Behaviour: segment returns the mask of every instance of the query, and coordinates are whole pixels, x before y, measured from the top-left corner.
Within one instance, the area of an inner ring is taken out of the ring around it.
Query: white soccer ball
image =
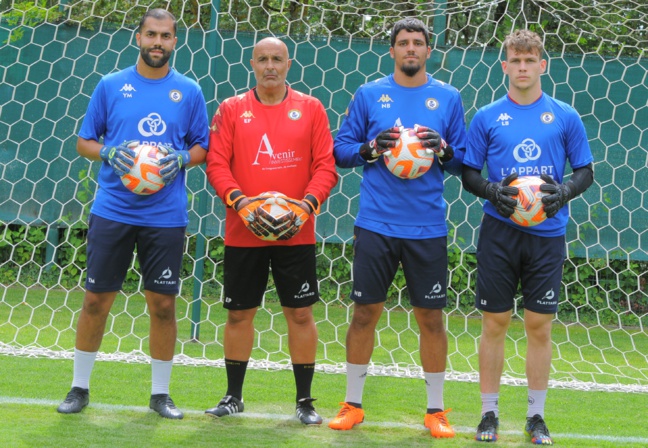
[[[396,176],[403,179],[414,179],[419,177],[429,170],[434,162],[434,153],[423,148],[414,130],[410,128],[403,128],[399,139],[395,148],[384,154],[384,161],[389,171]]]
[[[510,183],[510,186],[517,187],[519,191],[518,195],[512,197],[518,201],[514,212],[509,219],[521,226],[528,227],[536,226],[546,220],[546,215],[542,201],[542,197],[547,194],[540,190],[540,185],[546,183],[538,177],[528,176],[517,178]]]
[[[122,176],[121,179],[125,187],[134,193],[140,195],[149,195],[157,192],[165,186],[159,173],[160,169],[159,160],[166,156],[156,146],[144,145],[140,145],[131,149],[136,152],[135,162],[129,173]]]
[[[286,201],[287,196],[279,192],[273,191],[269,191],[259,194],[260,197],[267,197],[263,203],[259,207],[266,211],[267,213],[275,218],[279,218],[291,212],[291,210]]]

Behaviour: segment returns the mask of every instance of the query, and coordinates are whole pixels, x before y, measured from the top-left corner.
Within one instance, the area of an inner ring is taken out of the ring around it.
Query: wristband
[[[226,206],[232,208],[236,211],[236,205],[242,200],[246,197],[240,190],[236,189],[232,189],[226,196]]]
[[[304,197],[303,201],[309,206],[311,214],[312,213],[319,214],[320,212],[320,204],[316,197],[312,194],[308,194]]]

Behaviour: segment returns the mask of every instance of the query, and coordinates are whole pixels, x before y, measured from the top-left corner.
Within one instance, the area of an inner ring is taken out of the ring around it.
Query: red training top
[[[315,196],[321,205],[327,199],[338,178],[333,155],[333,143],[328,118],[321,102],[315,98],[289,88],[287,96],[282,103],[275,105],[265,105],[255,98],[254,89],[223,101],[212,119],[206,172],[209,181],[225,204],[226,194],[233,189],[240,189],[246,196],[251,197],[267,191],[277,191],[300,201],[307,193]],[[272,242],[261,240],[247,229],[235,210],[228,207],[226,211],[225,244],[229,246],[254,247],[269,245],[315,244],[314,213],[304,225],[299,233],[289,240]]]

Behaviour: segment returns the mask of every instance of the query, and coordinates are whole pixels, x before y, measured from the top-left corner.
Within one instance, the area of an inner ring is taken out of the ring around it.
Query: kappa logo
[[[509,121],[513,118],[506,113],[501,113],[497,119],[496,121],[501,123],[502,126],[507,126],[509,125]]]
[[[133,97],[132,92],[136,92],[136,89],[129,83],[125,83],[120,90],[123,94],[124,99],[125,98],[131,98]]]
[[[251,111],[247,110],[240,115],[240,118],[243,118],[243,122],[246,123],[250,123],[252,120],[252,118],[256,118],[255,117]]]
[[[383,108],[390,108],[391,104],[393,101],[387,94],[382,94],[380,98],[379,98],[377,102],[382,103],[381,106]]]
[[[393,102],[393,100],[386,94],[382,94],[380,98],[379,97],[378,102],[384,103],[389,102]]]

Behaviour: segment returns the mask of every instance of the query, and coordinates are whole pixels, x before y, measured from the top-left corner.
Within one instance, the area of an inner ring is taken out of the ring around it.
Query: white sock
[[[84,389],[89,389],[89,384],[90,376],[92,372],[97,354],[97,352],[87,352],[79,350],[75,348],[74,355],[74,365],[72,387],[76,387]]]
[[[368,364],[360,365],[347,363],[346,367],[347,371],[347,388],[345,402],[362,404],[363,391],[368,369]]]
[[[424,376],[427,395],[427,409],[439,409],[444,410],[443,391],[444,388],[445,372],[438,372],[434,373],[428,372],[424,372]]]
[[[151,359],[152,383],[151,395],[164,394],[169,394],[169,387],[173,361],[174,360],[166,361]]]
[[[534,390],[528,389],[528,406],[527,417],[532,417],[538,413],[544,419],[544,410],[547,393],[547,390]]]
[[[482,417],[486,413],[490,411],[494,412],[496,418],[499,414],[498,407],[499,393],[481,393],[482,407]]]

